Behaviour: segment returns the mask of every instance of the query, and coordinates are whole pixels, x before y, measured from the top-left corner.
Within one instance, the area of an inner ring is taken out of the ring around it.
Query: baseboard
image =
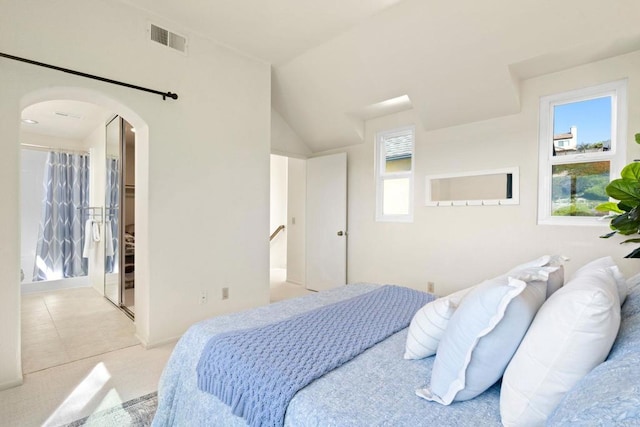
[[[137,332],[133,334],[140,342],[140,343],[144,349],[148,348],[148,344],[147,340],[142,338],[141,335],[140,336]]]
[[[0,391],[20,386],[23,384],[23,379],[22,375],[19,379],[2,383],[0,385]]]
[[[140,336],[136,333],[136,338],[140,341],[142,346],[146,349],[151,349],[159,347],[168,344],[177,342],[181,337],[181,336],[174,337],[163,340],[152,342],[148,342],[144,340],[142,340]]]
[[[87,276],[80,277],[46,281],[22,283],[20,287],[21,291],[21,294],[25,294],[41,292],[47,292],[66,289],[92,287]]]

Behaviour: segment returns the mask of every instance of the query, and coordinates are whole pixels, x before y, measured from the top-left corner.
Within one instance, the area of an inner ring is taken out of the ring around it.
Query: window
[[[626,101],[626,80],[540,98],[539,183],[538,224],[605,225],[599,218],[605,214],[595,210],[596,205],[609,200],[604,189],[610,180],[617,176],[625,163]]]
[[[377,182],[376,201],[376,221],[413,222],[413,189],[414,127],[411,126],[378,133],[376,139],[376,178]]]

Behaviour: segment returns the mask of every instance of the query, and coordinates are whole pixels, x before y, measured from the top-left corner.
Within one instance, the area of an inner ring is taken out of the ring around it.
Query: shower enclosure
[[[133,318],[135,311],[135,182],[135,134],[130,124],[120,117],[112,115],[84,139],[63,140],[52,135],[37,136],[39,145],[22,142],[21,163],[21,209],[22,215],[21,246],[22,293],[50,291],[67,288],[92,286]],[[62,145],[53,149],[54,142]]]
[[[45,152],[44,147],[24,147],[21,154],[22,183],[21,196],[22,222],[21,274],[23,284],[32,290],[40,290],[87,285],[88,264],[83,252],[85,230],[84,209],[89,204],[89,153],[85,152],[60,149],[47,149]]]

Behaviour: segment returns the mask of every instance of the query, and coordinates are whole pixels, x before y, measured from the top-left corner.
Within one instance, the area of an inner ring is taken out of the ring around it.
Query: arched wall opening
[[[149,127],[145,120],[137,113],[120,101],[95,90],[85,88],[60,86],[40,89],[32,91],[21,97],[18,114],[28,107],[42,102],[56,100],[67,100],[84,102],[100,106],[122,117],[136,129],[136,142],[135,147],[136,169],[135,173],[136,191],[135,206],[136,230],[136,244],[139,251],[148,247],[148,234],[147,230],[148,218],[148,181]],[[149,295],[148,281],[144,279],[149,277],[148,271],[148,262],[144,262],[146,258],[143,254],[136,264],[136,286],[135,290],[136,308],[136,336],[143,345],[147,344],[148,331]],[[13,285],[18,287],[19,294],[20,280]],[[18,189],[21,184],[18,179]],[[15,142],[19,145],[20,141]]]

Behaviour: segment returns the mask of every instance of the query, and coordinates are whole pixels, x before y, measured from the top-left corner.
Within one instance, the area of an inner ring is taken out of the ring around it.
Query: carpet
[[[137,427],[150,426],[157,408],[157,392],[154,392],[125,402],[118,406],[101,411],[66,425],[65,427],[93,426],[98,427],[116,427],[133,426]]]

